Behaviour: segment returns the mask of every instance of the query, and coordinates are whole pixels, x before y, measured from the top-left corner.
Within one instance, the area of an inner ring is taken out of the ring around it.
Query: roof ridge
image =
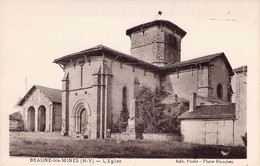
[[[41,87],[50,89],[62,91],[61,89],[53,88],[48,87],[40,85],[38,85],[34,84],[33,86],[37,87]]]
[[[215,56],[219,56],[225,53],[223,52],[216,52],[218,53],[214,53],[202,56],[195,58],[189,59],[182,61],[178,62],[174,62],[166,64],[165,67],[172,65],[176,63],[183,63],[189,61],[196,60],[207,57]]]
[[[61,102],[61,99],[58,99],[62,97],[61,96],[57,98],[57,95],[55,94],[61,94],[62,90],[60,89],[56,89],[43,86],[39,85],[33,85],[26,93],[20,101],[19,101],[17,105],[21,105],[20,106],[25,102],[27,97],[31,95],[32,95],[32,93],[35,89],[39,89],[45,96],[47,98],[51,101],[54,102]],[[48,93],[50,94],[46,94],[46,93],[48,90],[52,92]],[[56,95],[53,95],[54,94]]]

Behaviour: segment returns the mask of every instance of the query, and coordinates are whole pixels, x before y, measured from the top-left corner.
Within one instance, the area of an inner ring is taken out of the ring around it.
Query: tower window
[[[221,84],[218,84],[217,87],[217,97],[220,99],[224,98],[223,97],[223,88]]]
[[[170,44],[174,49],[179,50],[180,50],[180,47],[177,41],[177,40],[176,36],[175,36],[171,34],[169,34],[168,37],[169,46]]]

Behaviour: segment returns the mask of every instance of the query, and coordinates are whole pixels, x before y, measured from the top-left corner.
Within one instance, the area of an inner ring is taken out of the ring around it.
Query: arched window
[[[217,97],[220,99],[224,98],[223,97],[223,88],[221,84],[218,84],[217,87]]]
[[[122,99],[122,103],[124,106],[127,102],[127,91],[126,87],[123,87],[123,92]]]

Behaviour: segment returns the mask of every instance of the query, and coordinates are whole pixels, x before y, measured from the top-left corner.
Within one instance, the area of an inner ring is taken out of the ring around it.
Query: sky
[[[158,19],[168,20],[185,30],[187,34],[182,41],[182,46],[181,59],[185,60],[219,52],[224,52],[233,68],[245,65],[256,67],[257,66],[259,51],[259,2],[255,0],[241,1],[208,1],[200,0],[195,3],[191,1],[131,1],[127,0],[123,1],[90,1],[33,0],[15,0],[0,1],[0,87],[1,91],[0,98],[0,108],[5,112],[10,113],[16,111],[14,107],[18,100],[24,96],[26,92],[26,86],[28,90],[35,84],[49,87],[61,89],[61,80],[63,77],[63,70],[56,64],[52,63],[54,59],[101,44],[125,53],[130,54],[130,39],[125,33],[128,28],[157,19],[157,15],[158,11],[162,11],[162,15]]]

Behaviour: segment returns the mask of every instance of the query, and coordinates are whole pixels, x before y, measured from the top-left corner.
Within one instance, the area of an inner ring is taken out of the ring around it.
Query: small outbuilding
[[[34,85],[19,102],[18,106],[22,107],[22,118],[24,122],[24,127],[25,131],[36,131],[45,132],[60,131],[61,129],[61,115],[62,111],[61,100],[62,102],[61,95],[61,90],[45,87],[37,85]]]
[[[202,102],[200,101],[203,97],[196,95],[194,92],[190,101],[190,110],[178,117],[181,121],[181,131],[183,138],[184,142],[203,144],[223,145],[228,146],[246,146],[246,136],[247,106],[247,102],[246,98],[247,94],[247,66],[243,66],[236,69],[234,69],[235,75],[232,79],[232,82],[234,87],[234,94],[233,103],[220,100],[219,101],[210,99],[210,102]]]
[[[20,111],[16,111],[18,112],[15,112],[9,115],[9,130],[12,131],[22,131],[23,129],[23,122],[22,117]]]
[[[190,110],[178,117],[181,121],[181,132],[183,137],[183,141],[185,142],[203,144],[219,145],[232,146],[234,145],[234,133],[235,111],[235,104],[230,103],[225,105],[204,105],[196,106],[196,94],[194,93],[191,101],[190,102]]]

